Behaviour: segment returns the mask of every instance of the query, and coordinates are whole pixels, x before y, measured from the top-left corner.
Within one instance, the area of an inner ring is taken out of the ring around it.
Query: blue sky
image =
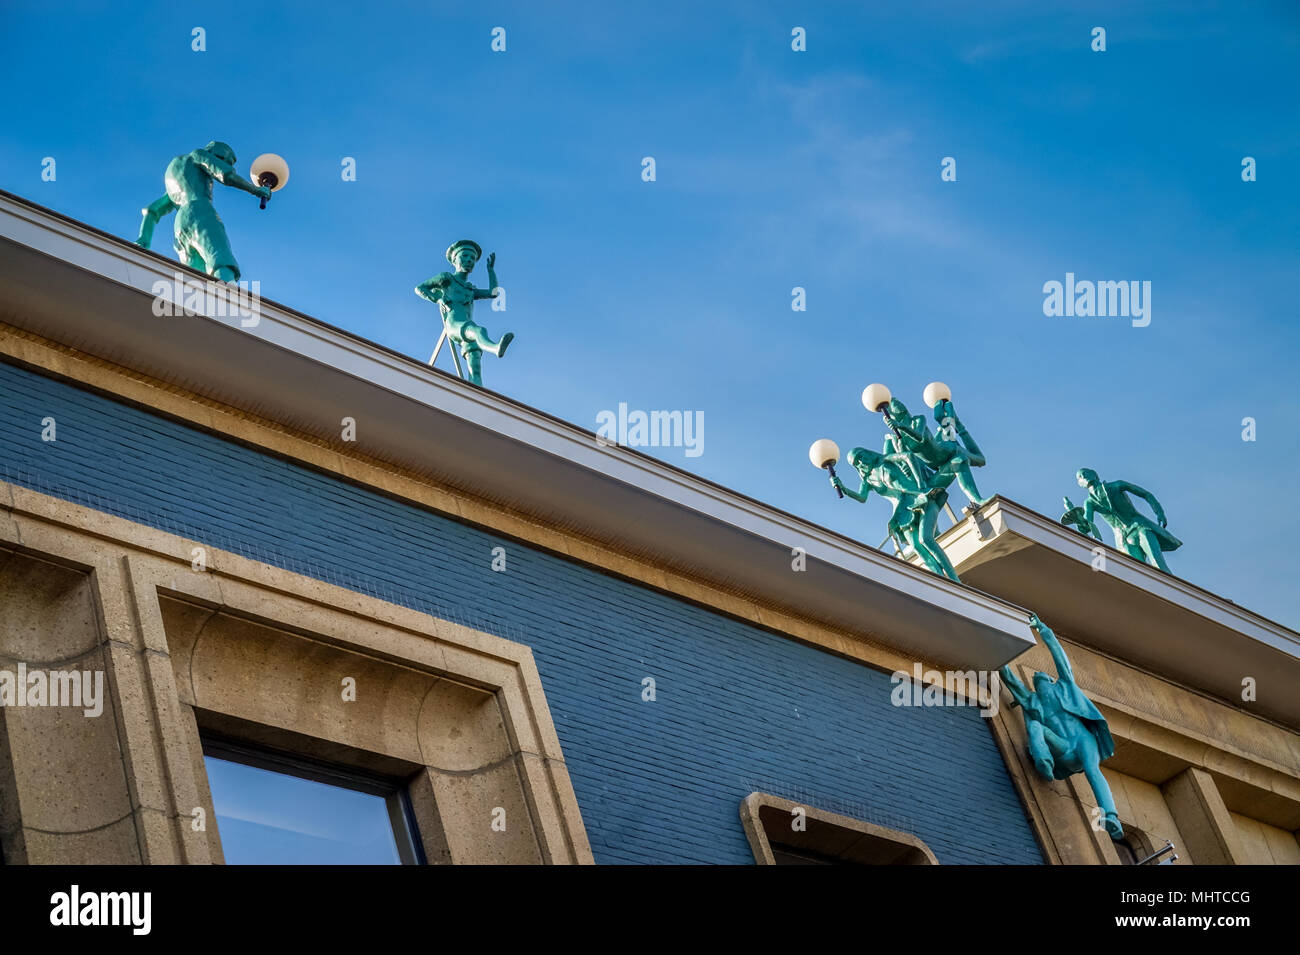
[[[292,164],[292,181],[264,213],[248,195],[221,189],[216,199],[242,267],[268,297],[423,360],[438,335],[437,311],[411,289],[444,267],[447,244],[468,235],[496,254],[509,309],[478,313],[492,331],[518,335],[506,360],[484,359],[488,386],[590,429],[605,408],[702,410],[704,454],[663,447],[651,454],[874,545],[884,537],[887,504],[838,501],[806,457],[814,437],[878,447],[883,428],[860,407],[862,386],[881,380],[917,410],[925,383],[941,378],[989,459],[977,482],[1055,518],[1080,466],[1154,490],[1185,547],[1168,556],[1175,574],[1293,627],[1300,623],[1292,592],[1299,525],[1289,482],[1300,467],[1296,282],[1300,279],[1300,8],[1293,4],[824,4],[682,3],[58,4],[6,1],[0,8],[0,72],[7,95],[0,135],[0,186],[125,238],[135,238],[139,208],[160,194],[166,161],[215,137],[233,144],[243,171],[258,152],[277,151]],[[1152,322],[1043,316],[1043,284],[1069,272],[1082,279],[1151,281]],[[1242,156],[1258,160],[1258,182],[1241,181]],[[942,157],[957,159],[957,182],[940,181]],[[1090,50],[1092,27],[1107,29],[1107,52]],[[807,52],[791,51],[792,27],[807,29]],[[792,287],[807,289],[807,312],[791,311]],[[160,227],[153,247],[170,255],[170,222]],[[642,182],[642,157],[656,158],[657,182]],[[40,180],[43,157],[57,159],[57,181]],[[207,52],[190,50],[194,26],[206,29]],[[1257,419],[1258,441],[1240,439],[1245,416]],[[357,181],[342,181],[342,157],[356,159]],[[489,48],[495,26],[506,28],[506,52]]]

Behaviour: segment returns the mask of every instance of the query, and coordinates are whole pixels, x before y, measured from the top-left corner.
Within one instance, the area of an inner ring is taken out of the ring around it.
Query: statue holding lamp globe
[[[879,453],[858,446],[850,451],[846,461],[859,473],[860,487],[856,490],[846,487],[833,471],[840,449],[826,438],[814,443],[809,452],[813,465],[827,470],[838,495],[864,503],[872,490],[894,503],[894,510],[888,523],[888,532],[900,554],[910,549],[930,571],[958,582],[958,575],[937,541],[937,514],[947,502],[949,486],[956,480],[975,506],[984,504],[969,469],[986,464],[981,451],[954,413],[950,389],[940,381],[926,387],[923,397],[933,409],[942,431],[933,434],[922,416],[911,416],[904,404],[893,397],[886,385],[872,384],[863,391],[863,404],[869,411],[881,413],[889,432]]]
[[[168,163],[164,175],[165,194],[142,210],[143,217],[136,243],[144,248],[150,247],[156,226],[164,216],[174,212],[174,248],[181,262],[222,282],[238,282],[241,272],[232,250],[224,225],[213,204],[213,182],[240,189],[260,198],[263,210],[272,192],[283,188],[289,177],[288,164],[276,154],[264,154],[256,159],[251,168],[252,182],[237,173],[235,153],[229,144],[214,140],[205,146],[175,157]]]

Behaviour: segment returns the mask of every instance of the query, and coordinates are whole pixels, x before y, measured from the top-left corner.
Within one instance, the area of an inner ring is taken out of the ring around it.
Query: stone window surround
[[[740,804],[740,819],[758,865],[776,865],[769,832],[761,817],[762,809],[773,809],[783,817],[792,818],[793,810],[800,807],[804,810],[806,819],[819,826],[830,827],[838,831],[850,846],[866,837],[866,841],[895,843],[899,848],[900,859],[887,864],[918,865],[937,865],[938,861],[934,854],[922,840],[911,834],[827,811],[768,794],[756,792],[746,797]],[[852,858],[846,856],[844,862],[854,862]]]
[[[530,647],[218,550],[206,548],[206,571],[192,570],[193,548],[203,544],[0,481],[0,547],[88,573],[107,649],[106,689],[116,710],[142,861],[149,863],[210,863],[222,861],[212,834],[192,829],[193,807],[210,806],[198,722],[212,721],[184,702],[173,671],[162,607],[164,599],[201,605],[379,662],[387,662],[496,696],[512,758],[516,759],[531,831],[505,859],[451,858],[451,862],[518,861],[591,864],[594,860]],[[417,808],[417,820],[422,827],[431,820]]]

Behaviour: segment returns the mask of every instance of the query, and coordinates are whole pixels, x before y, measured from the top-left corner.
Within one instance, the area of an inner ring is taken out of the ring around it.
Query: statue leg
[[[177,251],[181,261],[190,267],[198,271],[206,273],[207,269],[206,264],[198,251],[191,247],[186,247]]]
[[[1085,738],[1081,738],[1079,746],[1084,775],[1091,787],[1098,806],[1103,810],[1103,825],[1113,839],[1123,838],[1123,828],[1118,816],[1112,793],[1107,781],[1100,768],[1100,760],[1095,737],[1088,731]]]
[[[964,462],[959,458],[951,458],[935,470],[933,479],[929,483],[930,497],[938,497],[937,490],[946,490],[960,473],[961,466]]]
[[[476,342],[481,349],[491,352],[498,357],[503,357],[510,343],[513,339],[513,333],[509,332],[505,333],[499,341],[493,343],[487,331],[483,326],[467,322],[463,329],[462,334],[466,339]]]
[[[1167,573],[1171,573],[1163,557],[1163,553],[1155,535],[1151,530],[1141,529],[1137,531],[1139,554],[1134,554],[1135,557],[1139,557],[1149,564]]]
[[[1055,764],[1053,755],[1045,737],[1046,728],[1041,721],[1026,719],[1026,725],[1028,736],[1028,750],[1035,767],[1041,775],[1048,779],[1055,778],[1054,772]]]
[[[987,502],[981,495],[975,483],[969,462],[964,464],[957,470],[957,484],[972,503],[979,506]]]
[[[197,248],[206,264],[205,271],[211,276],[222,282],[235,283],[240,279],[240,269],[231,249],[224,225],[213,210],[211,216],[200,218],[192,231],[193,238],[192,245]]]
[[[918,529],[913,531],[914,540],[912,542],[913,549],[922,555],[922,559],[932,571],[955,581],[961,582],[955,569],[936,540],[936,527],[939,510],[937,505],[931,500],[922,513]]]
[[[467,347],[462,350],[462,354],[465,359],[467,380],[476,385],[482,386],[481,371],[482,350],[477,347]]]

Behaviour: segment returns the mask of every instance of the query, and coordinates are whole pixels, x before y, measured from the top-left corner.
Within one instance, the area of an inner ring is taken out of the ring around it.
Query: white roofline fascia
[[[759,503],[631,449],[600,445],[594,434],[488,390],[465,385],[459,379],[268,300],[261,299],[259,325],[242,329],[239,316],[206,315],[210,320],[354,378],[546,452],[782,546],[804,546],[808,556],[899,591],[945,611],[1006,631],[1012,626],[1028,633],[1025,611],[1010,602],[939,577],[813,523]],[[179,272],[187,282],[206,282],[206,276],[118,238],[0,191],[0,236],[152,298],[156,282],[172,283]]]
[[[979,511],[978,520],[989,525],[994,532],[982,538],[973,520],[963,521],[941,534],[939,542],[957,551],[953,563],[962,563],[967,555],[977,553],[979,543],[985,543],[1008,532],[1091,566],[1094,547],[1106,548],[1107,574],[1143,591],[1291,656],[1300,658],[1300,634],[1186,581],[1137,560],[1107,544],[1085,536],[1064,525],[1006,498],[998,497]]]

